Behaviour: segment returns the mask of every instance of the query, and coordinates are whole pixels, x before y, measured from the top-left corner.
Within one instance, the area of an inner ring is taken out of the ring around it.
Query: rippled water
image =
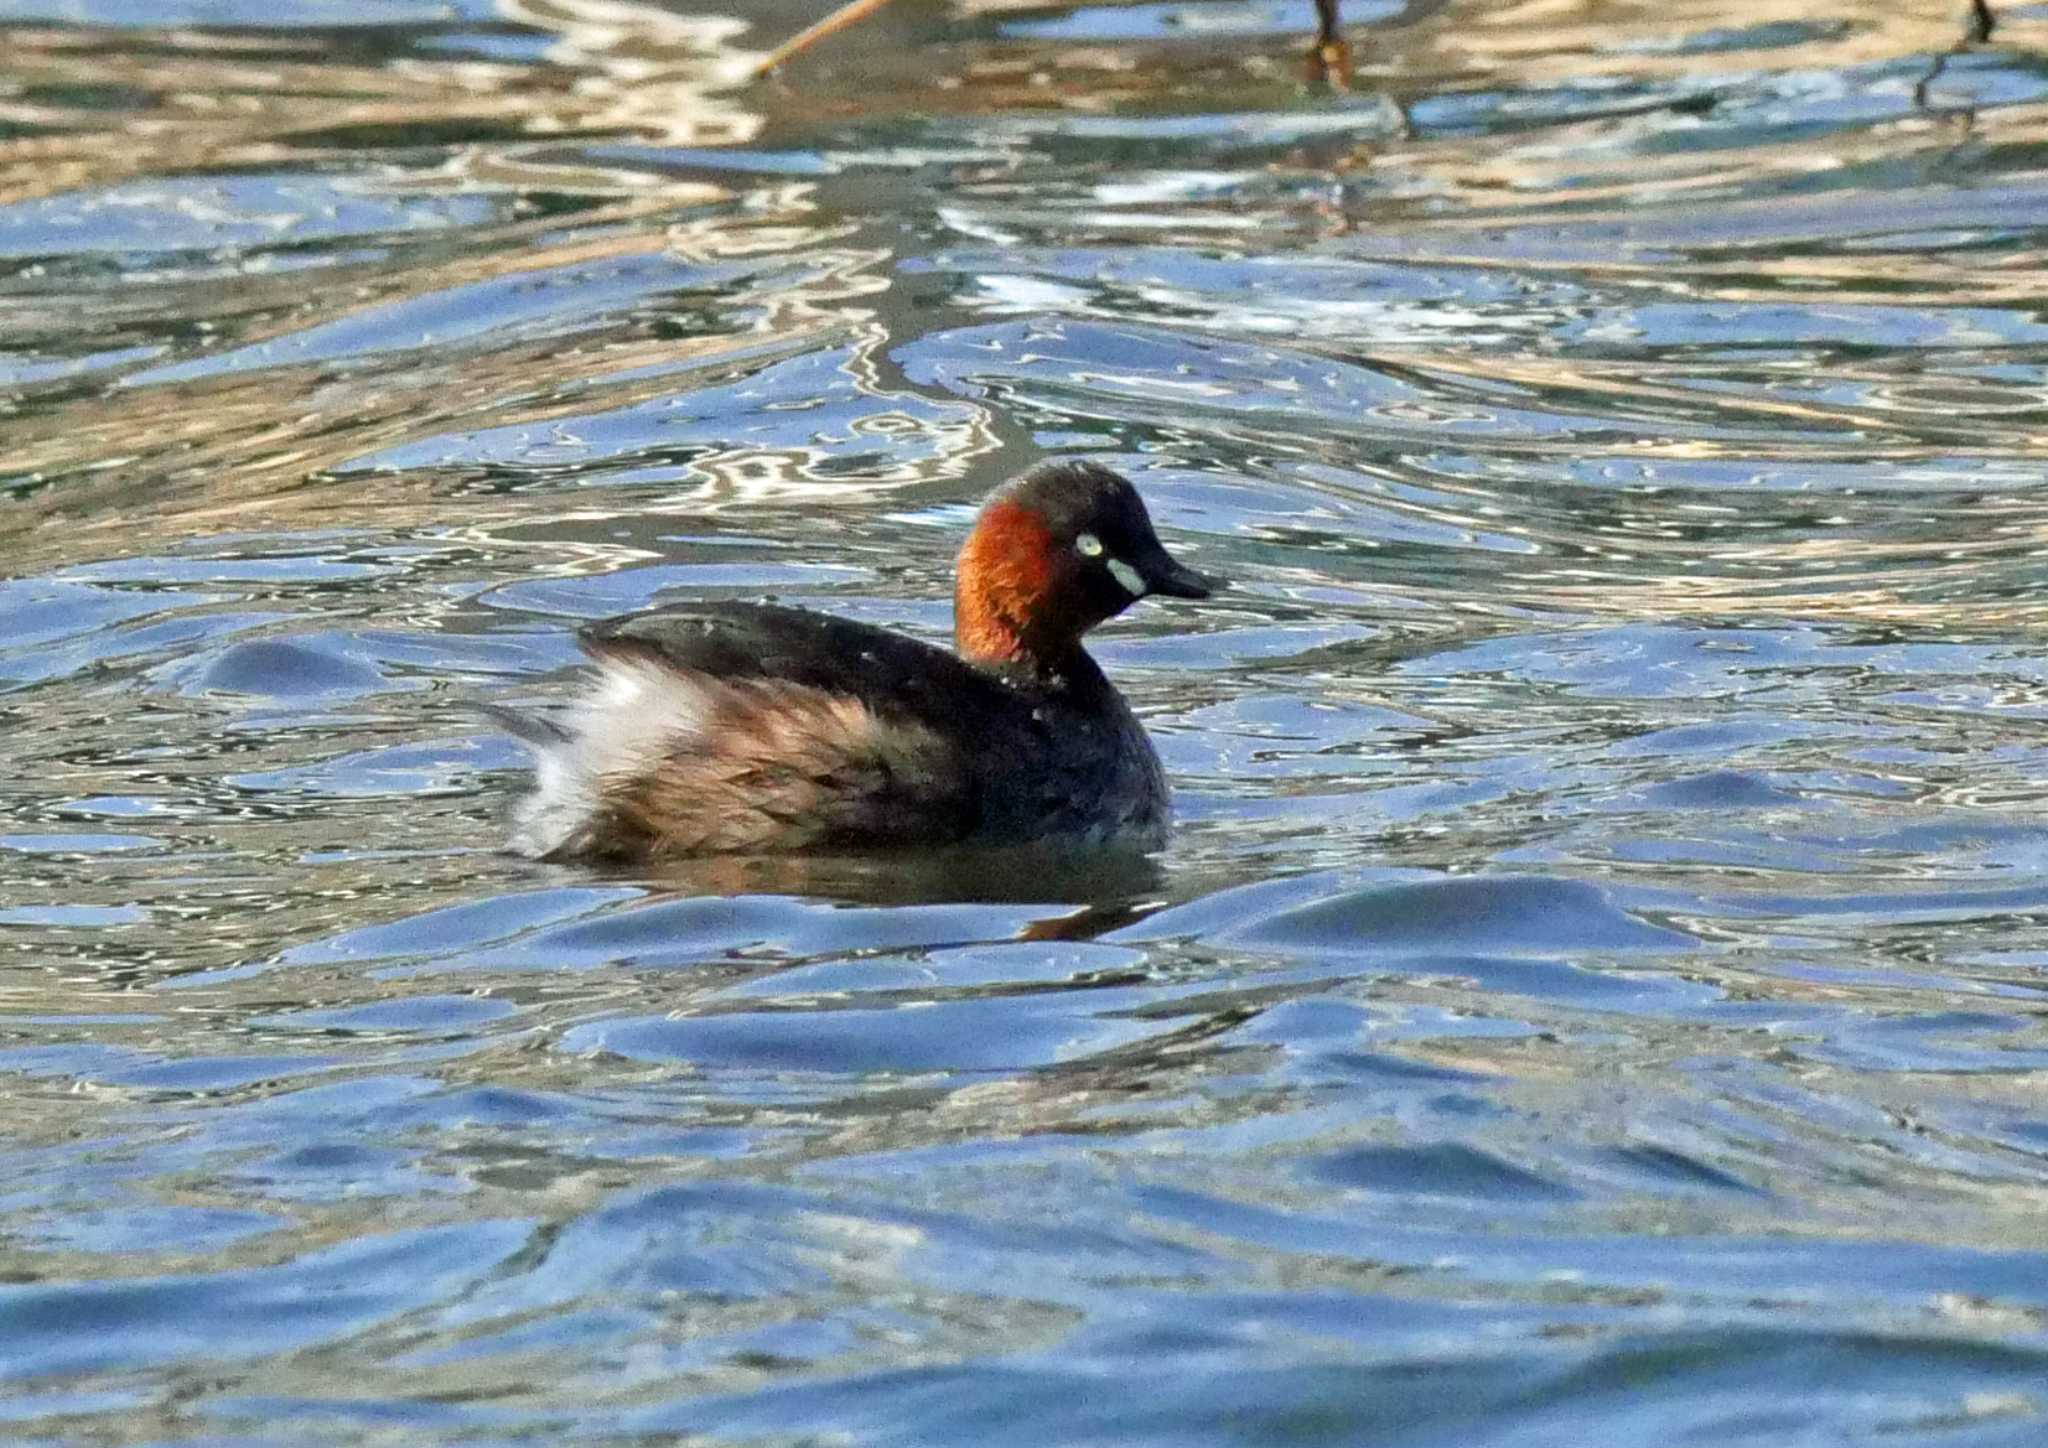
[[[0,14],[0,1061],[0,1423],[22,1443],[828,1443],[2039,1444],[2048,1433],[2048,251],[2048,6],[2001,3],[1992,43],[1967,47],[1948,0],[1354,3],[1350,90],[1303,81],[1307,2],[943,7],[905,1],[758,84],[747,64],[817,13],[777,1],[714,17],[622,0],[5,0]],[[521,754],[476,709],[568,691],[576,622],[678,597],[781,597],[943,638],[952,549],[984,490],[1044,454],[1088,455],[1136,475],[1176,549],[1238,585],[1209,603],[1140,608],[1099,649],[1153,727],[1179,789],[1173,844],[1142,869],[809,861],[622,878],[495,853]]]

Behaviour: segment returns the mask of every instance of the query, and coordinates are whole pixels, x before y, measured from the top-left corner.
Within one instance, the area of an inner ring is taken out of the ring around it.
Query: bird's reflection
[[[637,879],[668,895],[800,895],[848,905],[895,907],[966,904],[1042,905],[1073,908],[1033,922],[1018,937],[1033,940],[1087,940],[1130,924],[1165,904],[1165,875],[1156,858],[1140,850],[1107,846],[1076,849],[1070,845],[835,855],[714,856],[675,862]]]

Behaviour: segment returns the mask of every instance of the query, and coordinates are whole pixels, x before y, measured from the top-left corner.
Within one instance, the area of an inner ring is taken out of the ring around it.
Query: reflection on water
[[[2048,1411],[2044,1161],[2048,541],[2048,11],[2007,4],[1991,44],[1966,44],[1951,7],[1873,1],[1354,5],[1350,91],[1302,83],[1310,4],[895,5],[756,86],[747,69],[817,9],[765,2],[718,17],[617,0],[142,4],[0,2],[0,548],[0,1082],[0,1421],[33,1442],[1013,1442],[1554,1444],[2040,1441]],[[1133,472],[1175,547],[1240,585],[1198,607],[1126,616],[1099,650],[1151,726],[1178,785],[1178,830],[1164,855],[709,861],[651,879],[523,863],[495,852],[521,752],[478,712],[569,688],[576,622],[677,597],[777,597],[943,638],[957,538],[987,487],[1047,452],[1093,456]]]

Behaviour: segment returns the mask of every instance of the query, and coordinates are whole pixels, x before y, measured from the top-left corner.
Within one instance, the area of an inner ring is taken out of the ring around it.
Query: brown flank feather
[[[674,680],[701,695],[702,720],[651,763],[606,774],[599,780],[599,817],[587,837],[610,854],[640,858],[813,849],[851,842],[889,843],[931,838],[936,820],[965,806],[965,773],[952,746],[915,722],[884,719],[853,698],[783,681],[723,680],[689,671],[670,670]]]

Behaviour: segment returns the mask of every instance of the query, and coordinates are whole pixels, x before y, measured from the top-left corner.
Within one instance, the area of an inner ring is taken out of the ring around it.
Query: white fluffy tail
[[[514,802],[509,814],[511,851],[537,859],[604,852],[595,836],[603,820],[606,778],[652,772],[664,757],[702,737],[707,697],[699,680],[631,655],[604,655],[595,660],[599,671],[591,687],[558,717],[543,718],[494,709],[491,715],[532,751],[535,775],[530,790]]]

